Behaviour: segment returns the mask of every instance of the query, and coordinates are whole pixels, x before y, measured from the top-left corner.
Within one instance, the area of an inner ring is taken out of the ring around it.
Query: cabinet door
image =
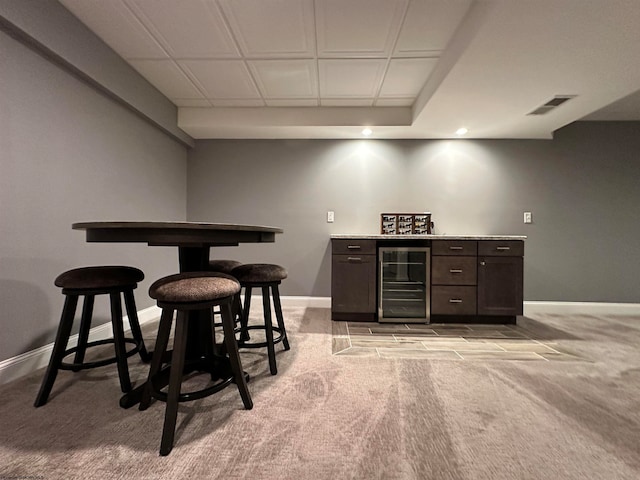
[[[523,257],[480,256],[478,260],[478,277],[477,292],[478,296],[477,307],[479,315],[506,315],[511,316],[522,315],[523,311]]]
[[[332,313],[368,313],[375,314],[376,308],[376,255],[332,255],[332,284],[331,288],[332,296]]]

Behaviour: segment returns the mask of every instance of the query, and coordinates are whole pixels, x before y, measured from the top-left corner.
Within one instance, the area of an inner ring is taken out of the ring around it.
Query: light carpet
[[[165,404],[156,401],[146,412],[118,407],[120,394],[114,366],[77,373],[63,371],[59,375],[48,404],[38,409],[32,407],[44,370],[0,387],[0,479],[355,479],[621,479],[640,479],[640,323],[636,317],[543,315],[521,319],[524,326],[567,351],[576,353],[576,361],[454,360],[332,355],[332,324],[328,309],[285,307],[284,312],[292,349],[286,353],[277,347],[278,376],[269,375],[266,354],[256,350],[242,351],[244,367],[251,375],[250,387],[255,407],[246,412],[234,385],[216,395],[180,406],[175,446],[167,458],[158,455]],[[134,356],[129,360],[133,382],[144,380],[147,368]],[[145,327],[146,338],[153,338],[155,324]]]

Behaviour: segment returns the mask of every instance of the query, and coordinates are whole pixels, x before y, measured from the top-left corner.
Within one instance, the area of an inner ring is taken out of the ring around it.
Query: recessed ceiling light
[[[468,131],[468,129],[463,127],[462,127],[458,129],[457,129],[455,133],[460,136],[463,135],[465,135]]]
[[[362,134],[365,136],[370,136],[372,134],[372,130],[369,128],[365,128],[362,130]]]

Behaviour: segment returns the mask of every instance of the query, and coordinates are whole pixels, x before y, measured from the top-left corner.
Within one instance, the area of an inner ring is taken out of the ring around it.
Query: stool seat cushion
[[[227,274],[230,274],[233,268],[240,266],[243,263],[235,260],[223,259],[215,259],[209,261],[209,270],[215,272],[219,272]]]
[[[244,264],[233,269],[231,275],[236,278],[242,283],[264,283],[281,281],[287,277],[287,271],[283,266],[272,264],[259,264]]]
[[[137,268],[125,266],[93,266],[77,268],[67,271],[59,275],[55,280],[55,285],[62,288],[69,289],[99,289],[123,287],[133,285],[144,279],[144,273]]]
[[[160,279],[153,283],[149,289],[149,295],[155,299],[162,302],[183,303],[212,301],[235,295],[240,291],[240,284],[236,279],[228,275],[217,272],[187,272],[179,274],[171,275]]]

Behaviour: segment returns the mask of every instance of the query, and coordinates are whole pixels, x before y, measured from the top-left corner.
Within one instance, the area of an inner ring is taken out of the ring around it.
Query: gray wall
[[[149,281],[177,270],[177,251],[169,248],[151,248],[141,244],[86,244],[83,232],[71,230],[72,222],[98,220],[184,220],[186,216],[186,147],[117,103],[96,91],[14,39],[0,31],[0,306],[0,326],[0,361],[15,356],[53,341],[63,304],[63,295],[52,283],[58,274],[69,268],[94,264],[130,264],[143,269],[147,277],[136,292],[138,308],[142,309],[153,304],[147,293]],[[97,324],[106,321],[108,310],[104,301],[97,303]]]
[[[640,269],[640,215],[636,206],[640,204],[640,161],[640,123],[613,123],[580,122],[559,131],[553,141],[497,140],[378,141],[374,140],[252,141],[198,140],[188,160],[188,220],[253,223],[281,226],[286,231],[272,244],[217,249],[213,254],[248,261],[273,261],[287,266],[291,275],[281,288],[284,295],[330,296],[330,233],[379,233],[379,214],[386,211],[432,211],[436,233],[459,234],[512,234],[528,236],[525,246],[525,300],[554,301],[640,302],[637,276]],[[523,225],[523,211],[533,211],[534,224]],[[326,211],[335,210],[335,224],[326,224]]]
[[[50,59],[71,66],[77,74],[112,98],[162,130],[188,146],[192,146],[193,140],[176,126],[177,107],[160,92],[152,86],[134,69],[56,0],[0,0],[0,27],[31,44],[41,46]]]

